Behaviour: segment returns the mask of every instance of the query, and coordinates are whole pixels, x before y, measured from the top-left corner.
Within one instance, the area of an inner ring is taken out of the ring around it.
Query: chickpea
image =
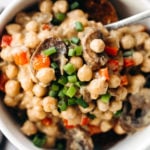
[[[45,112],[51,112],[56,109],[57,109],[57,100],[55,98],[48,96],[43,98],[43,103],[42,101],[43,108]]]
[[[107,92],[108,84],[105,80],[104,78],[99,78],[97,79],[93,79],[89,84],[87,87],[88,92],[90,93],[91,99],[96,99],[100,96],[99,95],[105,94]]]
[[[93,72],[92,74],[92,70],[88,65],[84,65],[78,70],[77,75],[80,81],[90,81],[92,78]]]
[[[99,39],[95,39],[90,42],[90,47],[94,52],[99,53],[103,52],[105,47],[105,44],[103,40]]]
[[[5,61],[9,62],[13,62],[13,58],[12,54],[11,49],[10,47],[5,47],[7,48],[3,48],[0,53],[1,58]]]
[[[6,26],[6,30],[8,34],[12,35],[17,33],[21,31],[21,26],[19,24],[15,24],[14,22],[14,24],[10,24]]]
[[[7,95],[4,97],[4,102],[7,106],[12,107],[13,107],[17,106],[18,102],[19,101],[17,101],[13,98]]]
[[[38,38],[41,40],[39,41],[43,41],[49,37],[50,37],[51,33],[51,32],[47,30],[43,30],[38,33]]]
[[[18,69],[16,65],[12,64],[8,64],[6,67],[6,71],[5,69],[6,74],[9,79],[12,79],[16,77],[18,73]]]
[[[79,108],[82,113],[86,113],[91,112],[94,108],[95,107],[94,102],[93,104],[92,102],[88,104],[90,105],[86,108],[81,107],[83,106],[79,106]]]
[[[130,31],[133,35],[134,34],[137,32],[141,32],[145,31],[147,27],[145,25],[139,24],[133,24],[129,26]]]
[[[37,79],[41,82],[45,84],[47,84],[51,82],[51,81],[55,79],[55,73],[54,69],[50,68],[43,68],[39,70],[36,75]]]
[[[141,68],[142,71],[147,73],[150,72],[150,64],[149,66],[150,62],[150,53],[149,53],[145,54],[145,55]]]
[[[68,9],[68,4],[66,0],[58,0],[60,1],[56,1],[53,6],[53,8],[52,8],[55,13],[61,12],[62,13],[66,13]]]
[[[113,113],[111,111],[107,111],[102,114],[104,115],[102,115],[104,120],[111,120],[113,116]]]
[[[23,124],[22,128],[21,126],[21,130],[25,135],[29,136],[33,135],[37,133],[37,128],[34,123],[28,120]]]
[[[138,65],[142,64],[142,63],[144,59],[142,53],[138,52],[134,52],[133,55],[134,64],[137,66]]]
[[[19,95],[20,89],[20,85],[18,81],[14,80],[8,80],[5,85],[5,91],[8,96],[13,97],[17,95],[18,93]]]
[[[99,126],[101,119],[102,118],[95,118],[91,120],[90,123],[90,124],[95,126]]]
[[[137,47],[143,44],[144,44],[145,40],[149,37],[148,33],[144,32],[138,32],[134,34],[136,42],[136,45]]]
[[[76,69],[78,69],[82,67],[83,66],[83,62],[82,58],[77,56],[73,56],[72,58],[71,56],[70,63],[73,64]]]
[[[27,31],[31,31],[36,32],[38,31],[38,23],[36,21],[32,20],[33,21],[28,22],[25,27]]]
[[[106,132],[110,130],[112,128],[112,124],[110,122],[106,121],[102,121],[100,125],[100,128],[102,132]]]
[[[122,107],[122,101],[112,101],[110,105],[110,106],[109,110],[114,113],[121,109]]]
[[[144,49],[148,51],[150,51],[150,38],[149,38],[145,40],[144,45]]]
[[[21,87],[25,90],[23,91],[28,91],[32,90],[33,86],[33,83],[31,79],[29,78],[25,78],[27,77],[23,78],[20,80],[21,84]]]
[[[97,100],[97,106],[100,111],[105,112],[109,109],[109,103],[105,103],[100,100]]]
[[[129,34],[126,35],[121,38],[121,43],[122,47],[126,50],[126,49],[130,49],[134,47],[135,45],[135,40],[133,36]]]
[[[119,76],[114,74],[112,74],[111,73],[110,78],[108,86],[109,84],[109,88],[116,88],[120,86],[121,80]]]
[[[118,134],[121,135],[126,133],[126,132],[122,127],[119,122],[114,126],[113,130]]]
[[[75,118],[77,115],[77,110],[73,107],[68,107],[67,110],[61,112],[61,116],[63,119],[67,119],[67,120]]]
[[[116,93],[116,97],[117,99],[122,101],[125,100],[126,97],[128,93],[127,89],[125,87],[121,87],[117,89]]]
[[[35,32],[31,31],[27,32],[25,35],[25,39],[24,40],[25,46],[27,46],[29,48],[37,48],[35,47],[39,44],[40,40],[38,38],[37,34]]]
[[[18,47],[23,45],[24,41],[24,37],[23,33],[16,33],[12,35],[12,39],[13,39],[11,43],[12,48],[13,47],[17,47],[18,45]]]
[[[34,85],[32,90],[35,95],[35,96],[40,97],[44,96],[45,95],[47,91],[46,87],[44,87],[38,84],[36,84]]]
[[[50,13],[52,10],[52,6],[53,4],[51,0],[44,0],[40,2],[39,7],[40,11],[43,13]]]

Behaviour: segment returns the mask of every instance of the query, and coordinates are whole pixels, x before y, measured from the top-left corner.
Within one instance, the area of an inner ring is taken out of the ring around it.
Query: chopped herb
[[[46,142],[46,135],[45,135],[41,133],[40,134],[36,134],[33,139],[33,144],[37,146],[38,147],[43,147]]]
[[[77,104],[76,103],[76,98],[72,97],[74,98],[69,98],[68,100],[68,104],[69,106]]]
[[[54,83],[51,85],[51,89],[54,91],[59,91],[59,85]]]
[[[60,110],[61,111],[65,111],[67,108],[67,104],[65,100],[63,99],[58,102],[58,107]]]
[[[67,77],[63,76],[61,76],[58,81],[59,84],[64,85],[68,82]]]
[[[79,3],[77,1],[73,2],[70,6],[70,8],[71,10],[79,8]]]
[[[84,108],[87,108],[89,106],[88,103],[81,98],[77,98],[76,103]]]
[[[74,66],[72,65],[74,64],[68,63],[64,66],[64,71],[68,74],[70,75],[73,74],[76,70]]]
[[[71,40],[72,43],[75,44],[79,44],[80,43],[80,39],[77,37],[72,37]]]
[[[68,56],[75,56],[76,52],[75,49],[69,49],[68,54]]]
[[[74,48],[76,56],[81,56],[82,54],[82,46],[77,46]]]
[[[53,69],[58,69],[59,68],[57,64],[58,63],[53,62],[52,61],[51,66]]]
[[[107,94],[102,95],[100,99],[102,102],[107,103],[108,103],[111,97],[111,95],[107,93]]]
[[[76,23],[75,21],[75,29],[79,32],[84,30],[84,28],[81,22],[77,21]]]
[[[77,82],[77,76],[75,75],[70,75],[69,77],[68,75],[68,80],[70,83],[74,83]]]
[[[44,50],[42,52],[45,56],[49,56],[57,52],[57,51],[55,47],[51,47],[51,48]]]
[[[62,22],[66,17],[67,16],[63,13],[59,13],[61,12],[55,14],[55,18],[60,22]]]
[[[56,97],[57,96],[57,92],[55,91],[49,91],[48,95],[52,97]]]
[[[114,115],[114,117],[118,118],[118,116],[119,118],[122,113],[122,110],[118,110]]]
[[[66,93],[67,96],[71,98],[74,96],[75,96],[76,92],[77,92],[77,88],[73,86],[70,86]]]
[[[88,118],[92,119],[92,120],[96,118],[97,117],[93,114],[89,113],[87,115]]]

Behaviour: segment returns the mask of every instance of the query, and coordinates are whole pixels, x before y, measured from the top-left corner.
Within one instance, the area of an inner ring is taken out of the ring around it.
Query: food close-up
[[[18,12],[12,20],[6,24],[0,39],[0,82],[1,100],[13,118],[19,124],[20,130],[26,137],[30,139],[35,146],[48,149],[55,148],[59,150],[94,150],[102,148],[104,150],[129,134],[133,134],[144,128],[150,124],[150,36],[147,26],[142,24],[134,24],[114,29],[108,30],[105,25],[119,20],[119,16],[115,8],[109,0],[88,0],[84,1],[66,0],[41,0],[32,7]]]

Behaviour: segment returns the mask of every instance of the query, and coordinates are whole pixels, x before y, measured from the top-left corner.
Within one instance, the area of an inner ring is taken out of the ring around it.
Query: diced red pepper
[[[102,133],[101,132],[100,126],[90,125],[88,125],[88,128],[91,135]]]
[[[129,85],[128,84],[128,79],[126,75],[122,75],[124,76],[121,76],[121,86]]]
[[[5,74],[1,72],[0,75],[0,91],[4,92],[5,90],[5,83],[6,83],[8,79],[6,75]]]
[[[2,36],[1,47],[3,47],[10,46],[10,45],[12,41],[12,36],[10,35],[4,35]]]
[[[48,24],[43,24],[42,27],[43,30],[50,30],[51,28],[52,27]]]
[[[135,65],[135,63],[133,59],[131,58],[124,58],[124,66],[127,67],[131,67]]]
[[[46,118],[42,120],[41,123],[45,126],[50,126],[52,123],[52,119],[50,118]]]
[[[105,47],[105,51],[108,55],[112,56],[116,56],[118,53],[119,49],[115,47],[111,47],[107,46]]]
[[[99,71],[99,75],[106,78],[106,80],[109,80],[110,79],[109,74],[107,66],[106,68],[101,68]]]
[[[50,65],[50,58],[47,56],[40,54],[39,54],[36,56],[35,57],[33,61],[33,68],[36,70],[42,69],[43,68],[51,66]]]
[[[114,59],[110,59],[108,62],[108,66],[111,70],[116,71],[118,70],[119,66],[119,61]]]
[[[88,125],[90,120],[88,117],[84,116],[81,118],[81,123],[80,124],[84,126],[84,125]]]
[[[15,56],[13,57],[16,64],[19,65],[24,65],[28,63],[29,63],[29,59],[27,55],[27,52],[23,51],[20,52],[13,55]]]
[[[74,125],[70,125],[68,124],[68,120],[66,119],[63,120],[64,125],[67,129],[71,129],[75,127]]]

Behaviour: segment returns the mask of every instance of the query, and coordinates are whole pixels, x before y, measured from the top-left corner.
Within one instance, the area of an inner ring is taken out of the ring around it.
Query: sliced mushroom
[[[67,143],[67,150],[93,150],[93,146],[94,148],[93,144],[92,139],[88,132],[87,132],[83,129],[79,127],[75,127],[77,128],[69,129],[68,128],[67,134],[68,138]]]
[[[90,28],[86,30],[84,34],[84,36],[81,40],[83,48],[83,55],[84,59],[88,65],[93,69],[91,70],[96,70],[100,68],[100,67],[105,65],[107,63],[108,59],[106,54],[104,53],[102,53],[98,54],[92,51],[90,47],[90,42],[94,39],[98,39],[102,38],[102,35],[100,31],[96,29],[92,28]]]
[[[127,131],[135,131],[141,128],[150,124],[150,89],[146,88],[143,88],[138,94],[130,95],[127,100],[126,100],[123,108],[123,112],[120,119],[121,124],[123,128]]]
[[[35,81],[37,82],[37,79],[35,77],[35,73],[36,71],[34,70],[32,65],[33,61],[37,54],[38,54],[42,53],[40,52],[51,47],[55,47],[57,49],[57,53],[52,56],[51,59],[51,60],[56,62],[58,65],[59,63],[60,69],[61,74],[63,74],[63,68],[64,64],[68,61],[67,60],[65,56],[67,53],[67,48],[65,44],[61,39],[52,37],[50,38],[49,38],[45,40],[41,43],[40,44],[34,52],[31,57],[30,61],[30,65],[31,71]]]

